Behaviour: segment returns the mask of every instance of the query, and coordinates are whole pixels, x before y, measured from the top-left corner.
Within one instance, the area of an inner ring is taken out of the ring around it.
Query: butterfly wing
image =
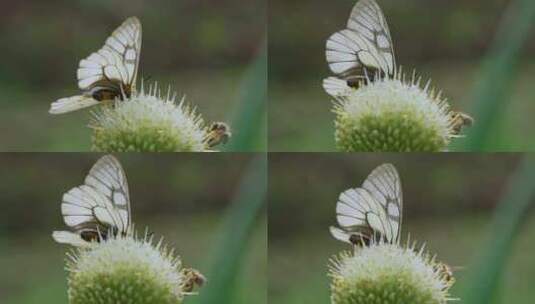
[[[322,84],[325,91],[330,95],[334,97],[338,97],[345,96],[349,95],[353,89],[347,83],[347,81],[340,79],[336,77],[328,77],[323,80],[323,84]]]
[[[78,85],[80,89],[86,91],[90,89],[97,83],[101,83],[104,81],[113,82],[117,82],[123,85],[123,90],[135,90],[135,83],[138,69],[141,46],[142,31],[141,24],[138,18],[134,17],[130,17],[119,26],[107,39],[104,46],[98,51],[81,60],[77,71]]]
[[[77,247],[89,247],[91,243],[88,242],[83,239],[82,238],[79,233],[75,233],[68,231],[54,231],[52,236],[55,241],[62,244],[68,244]]]
[[[77,110],[98,104],[100,102],[92,98],[92,89],[96,90],[105,89],[115,92],[112,96],[124,93],[130,96],[131,92],[135,91],[135,86],[138,70],[141,46],[142,31],[140,21],[135,17],[130,17],[120,26],[116,29],[106,41],[104,46],[98,51],[80,61],[77,73],[78,85],[80,89],[86,92],[85,95],[63,98],[52,103],[49,113],[54,114],[61,114]]]
[[[341,229],[337,227],[332,226],[329,228],[332,236],[336,239],[340,241],[355,245],[360,244],[367,244],[365,243],[370,241],[370,236],[360,232],[348,232]]]
[[[381,236],[387,239],[391,238],[389,234],[390,230],[386,228],[385,219],[386,221],[386,215],[382,206],[374,198],[369,192],[361,188],[345,190],[339,197],[336,207],[337,221],[339,225],[349,236],[353,235],[358,238],[362,237],[367,240]],[[335,238],[339,237],[333,234]]]
[[[101,158],[91,169],[85,180],[85,185],[94,189],[105,197],[107,204],[99,208],[94,211],[96,216],[100,221],[112,224],[119,229],[119,232],[127,233],[129,227],[131,215],[129,193],[126,176],[118,160],[110,154]]]
[[[74,111],[95,105],[100,102],[88,96],[80,95],[78,96],[74,96],[60,99],[52,103],[48,113],[52,114],[61,114]]]
[[[354,6],[347,24],[347,28],[360,34],[375,47],[381,64],[381,70],[391,77],[394,73],[395,67],[395,58],[392,40],[388,25],[385,17],[379,5],[373,0],[361,0]]]
[[[119,162],[112,156],[107,155],[101,158],[92,168],[87,176],[83,185],[73,188],[64,194],[61,206],[65,224],[76,232],[75,234],[79,236],[82,231],[91,231],[95,233],[107,233],[110,228],[115,229],[119,233],[125,234],[129,232],[130,222],[130,207],[128,189],[126,177]],[[64,231],[55,231],[53,235],[54,239],[61,243],[68,243],[74,246],[79,246],[81,238],[74,237],[72,232]]]
[[[328,38],[326,45],[326,57],[330,70],[339,77],[345,80],[352,80],[366,77],[368,71],[378,71],[392,77],[395,73],[395,59],[391,37],[386,20],[380,8],[374,0],[360,0],[354,7],[351,13],[346,29],[340,31],[335,33]]]
[[[372,171],[363,184],[361,188],[365,189],[374,197],[375,201],[379,202],[385,211],[387,218],[386,223],[387,235],[392,237],[386,239],[392,242],[397,242],[399,239],[401,230],[403,202],[402,199],[402,191],[400,179],[397,171],[393,165],[389,164],[383,164]]]
[[[331,227],[331,233],[336,239],[353,244],[358,244],[360,239],[366,240],[375,239],[382,239],[390,243],[394,243],[398,242],[400,233],[402,200],[401,202],[401,189],[397,173],[392,165],[382,165],[373,171],[364,183],[362,188],[349,189],[345,191],[340,195],[336,206],[337,222],[341,228]]]

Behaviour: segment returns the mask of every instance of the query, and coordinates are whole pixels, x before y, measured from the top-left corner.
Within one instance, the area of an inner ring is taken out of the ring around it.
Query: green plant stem
[[[231,127],[233,131],[232,137],[227,146],[223,149],[226,151],[265,151],[267,145],[266,134],[267,84],[267,50],[265,42],[259,53],[249,68],[247,72],[242,86],[239,107],[232,121]]]
[[[507,98],[510,94],[512,84],[516,75],[516,65],[522,48],[530,36],[535,18],[535,0],[517,0],[511,2],[503,18],[490,51],[483,62],[480,72],[477,76],[478,81],[474,87],[472,95],[475,105],[472,112],[475,119],[475,125],[469,129],[465,138],[459,140],[452,146],[453,150],[466,151],[482,151],[494,149],[492,140],[496,135],[495,128],[503,115],[507,102]]]
[[[486,304],[490,303],[499,287],[499,283],[507,258],[510,254],[516,234],[519,230],[528,209],[535,195],[535,158],[531,157],[527,157],[520,165],[510,180],[505,194],[501,199],[496,211],[491,225],[492,229],[489,233],[490,237],[488,244],[476,252],[482,253],[475,257],[477,262],[470,268],[466,280],[460,282],[461,293],[460,297],[463,303],[478,304]]]
[[[267,183],[267,159],[266,155],[262,155],[255,158],[251,163],[247,171],[242,180],[241,184],[232,204],[227,212],[224,220],[220,228],[221,233],[220,237],[213,247],[214,254],[209,272],[207,277],[209,281],[206,286],[200,292],[199,303],[204,304],[219,303],[217,304],[236,303],[233,294],[235,287],[235,281],[240,269],[240,265],[245,248],[248,242],[250,232],[252,231],[262,210],[266,199]]]

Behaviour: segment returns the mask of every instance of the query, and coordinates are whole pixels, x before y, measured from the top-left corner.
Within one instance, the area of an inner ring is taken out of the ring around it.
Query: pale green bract
[[[446,150],[451,139],[458,136],[453,132],[452,119],[453,114],[447,102],[442,98],[441,94],[429,88],[429,82],[424,88],[420,88],[419,81],[414,78],[408,81],[399,76],[393,79],[383,78],[372,80],[366,85],[358,89],[353,89],[345,96],[336,97],[333,111],[336,115],[335,124],[335,138],[338,149],[342,151],[395,152],[433,152]]]
[[[117,236],[93,244],[89,249],[79,248],[70,255],[67,263],[68,277],[68,295],[70,304],[113,304],[120,303],[143,304],[180,304],[188,293],[184,290],[186,282],[182,272],[182,265],[180,257],[174,255],[173,251],[164,246],[161,240],[155,244],[148,238],[138,239],[132,236],[121,237]]]
[[[419,250],[415,250],[415,246],[402,247],[394,244],[384,243],[374,243],[367,247],[356,248],[354,253],[344,252],[334,257],[331,261],[330,269],[331,285],[331,304],[443,304],[453,299],[449,295],[449,290],[454,280],[448,280],[438,268],[439,263],[424,251],[423,247]]]
[[[202,118],[195,110],[185,103],[184,97],[178,103],[175,96],[171,96],[169,92],[163,97],[155,85],[150,87],[148,93],[142,88],[140,92],[125,101],[116,101],[114,107],[102,107],[97,111],[93,112],[93,117],[89,127],[93,129],[93,150],[111,152],[199,152],[207,150],[205,139],[207,131]]]

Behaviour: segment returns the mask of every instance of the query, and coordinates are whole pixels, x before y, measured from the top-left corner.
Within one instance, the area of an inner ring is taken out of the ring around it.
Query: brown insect
[[[205,282],[207,281],[205,277],[198,271],[194,269],[190,268],[184,268],[182,271],[182,275],[184,279],[182,283],[182,290],[187,293],[192,293],[196,286],[198,287],[202,287]]]
[[[474,119],[470,116],[469,115],[462,112],[457,112],[453,111],[451,114],[451,122],[452,130],[454,135],[459,135],[464,127],[469,127],[473,125]]]
[[[444,279],[448,287],[452,286],[455,282],[456,281],[454,277],[452,268],[448,265],[444,263],[438,263],[433,266],[436,273],[438,273],[440,277]]]
[[[230,128],[227,124],[220,122],[215,122],[210,125],[207,133],[204,138],[204,142],[209,149],[220,144],[226,144],[232,135],[230,129]]]

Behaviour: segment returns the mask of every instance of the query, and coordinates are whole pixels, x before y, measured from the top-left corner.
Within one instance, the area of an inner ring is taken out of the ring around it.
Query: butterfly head
[[[101,226],[97,225],[91,228],[87,228],[79,230],[80,237],[84,240],[88,242],[98,242],[107,240],[111,236],[116,237],[120,234],[124,238],[128,233],[125,231],[120,232],[118,227],[112,226],[106,229],[101,229]]]
[[[368,79],[366,77],[358,76],[352,76],[354,77],[350,77],[346,78],[347,85],[352,88],[357,89],[367,84],[368,83]]]
[[[116,81],[99,81],[94,84],[88,91],[87,95],[89,95],[94,99],[98,101],[113,101],[118,98],[121,100],[126,100],[124,99],[130,98],[132,90],[130,85],[125,85],[120,82]]]
[[[85,230],[81,230],[80,233],[80,237],[84,240],[88,242],[99,242],[103,236],[95,229],[87,229]]]
[[[371,243],[371,238],[363,236],[363,235],[352,234],[349,236],[349,240],[354,246],[359,247],[369,246]]]

